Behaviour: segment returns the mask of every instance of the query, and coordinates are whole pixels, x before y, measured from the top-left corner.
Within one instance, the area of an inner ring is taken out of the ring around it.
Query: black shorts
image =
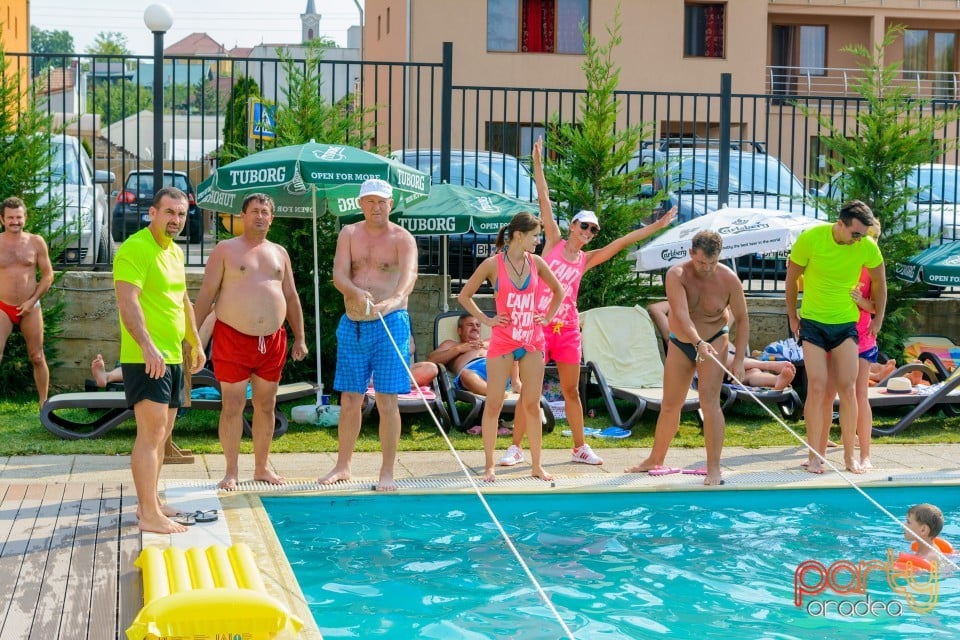
[[[148,400],[166,405],[172,408],[178,408],[182,406],[184,401],[183,372],[182,364],[167,364],[165,375],[158,379],[151,378],[147,375],[144,363],[121,363],[125,396],[128,406],[133,406],[142,400]]]
[[[841,345],[847,338],[852,338],[854,344],[858,344],[858,334],[855,322],[836,324],[827,324],[805,319],[801,319],[799,324],[800,344],[808,342],[821,348],[825,351],[829,352]]]

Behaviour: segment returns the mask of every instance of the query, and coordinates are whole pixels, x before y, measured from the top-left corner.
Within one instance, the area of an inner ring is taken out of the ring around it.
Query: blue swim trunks
[[[464,365],[460,373],[454,379],[453,383],[456,389],[465,390],[462,384],[461,377],[464,371],[469,371],[474,372],[485,381],[487,381],[487,361],[485,357],[478,357]],[[506,390],[511,390],[511,383],[509,378],[506,385]]]
[[[406,310],[397,310],[383,317],[383,323],[378,319],[370,321],[357,322],[343,315],[337,329],[337,359],[334,389],[341,392],[365,393],[371,380],[376,393],[393,394],[409,393],[411,384],[407,371],[405,359],[400,357],[384,327],[384,322],[402,354],[409,354],[410,320]]]

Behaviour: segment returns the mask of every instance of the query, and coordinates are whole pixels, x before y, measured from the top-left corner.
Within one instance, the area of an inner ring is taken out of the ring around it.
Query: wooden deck
[[[114,483],[20,484],[0,483],[0,636],[3,640],[60,638],[68,640],[125,638],[125,631],[142,605],[142,588],[138,569],[132,565],[141,549],[141,538],[135,516],[136,497],[132,484]]]

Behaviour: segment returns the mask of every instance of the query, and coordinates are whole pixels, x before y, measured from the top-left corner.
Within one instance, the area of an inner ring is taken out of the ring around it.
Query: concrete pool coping
[[[222,516],[219,526],[196,525],[186,534],[170,535],[142,534],[142,545],[189,547],[245,542],[253,549],[268,590],[307,623],[302,638],[322,637],[261,503],[261,495],[369,495],[380,466],[380,453],[355,453],[353,465],[354,480],[327,487],[316,484],[316,477],[333,468],[335,453],[271,454],[272,469],[289,480],[283,487],[243,481],[236,492],[215,491],[215,484],[223,475],[223,458],[220,453],[196,455],[194,464],[164,466],[160,485],[168,499],[195,508],[220,508]],[[484,493],[508,492],[734,490],[752,489],[819,488],[849,486],[839,475],[829,472],[821,476],[803,472],[798,465],[807,456],[801,447],[724,448],[723,463],[725,487],[703,488],[701,477],[681,474],[653,477],[643,474],[623,474],[623,470],[647,457],[649,449],[604,449],[595,447],[606,463],[599,467],[570,463],[570,450],[544,450],[544,467],[556,476],[554,485],[529,477],[529,462],[510,468],[498,468],[498,482],[483,487]],[[922,484],[960,484],[960,444],[904,445],[873,444],[871,458],[876,469],[862,476],[849,476],[865,487]],[[48,456],[0,457],[0,475],[5,481],[42,484],[108,482],[131,482],[128,456],[57,455]],[[453,456],[444,451],[422,452],[399,452],[395,473],[402,492],[473,492]],[[672,448],[666,462],[672,467],[693,468],[704,466],[703,448]],[[483,451],[460,451],[463,461],[474,474],[482,471]],[[241,478],[252,473],[252,455],[241,455]],[[842,467],[842,452],[831,448],[827,459]]]

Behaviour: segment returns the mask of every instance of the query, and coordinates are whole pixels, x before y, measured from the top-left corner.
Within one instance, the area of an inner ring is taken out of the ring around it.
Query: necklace
[[[505,259],[516,275],[518,280],[522,280],[526,265],[526,261],[523,261],[519,269],[515,266],[509,257],[509,256],[505,251],[504,256]]]

